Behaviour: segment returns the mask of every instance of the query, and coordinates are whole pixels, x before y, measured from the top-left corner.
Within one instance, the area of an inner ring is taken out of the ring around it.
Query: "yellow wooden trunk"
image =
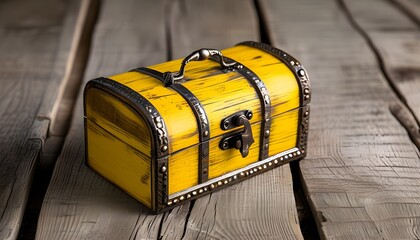
[[[94,79],[85,86],[85,110],[86,161],[89,166],[101,175],[127,192],[155,212],[160,212],[188,200],[198,197],[294,160],[302,158],[305,154],[308,125],[310,93],[309,79],[302,65],[290,55],[268,45],[254,42],[245,42],[221,52],[206,49],[197,51],[186,58],[134,70],[106,78]],[[182,64],[185,68],[185,75],[179,69]]]

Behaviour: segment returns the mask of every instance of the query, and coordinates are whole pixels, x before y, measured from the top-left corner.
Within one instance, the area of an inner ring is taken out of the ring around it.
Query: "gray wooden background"
[[[420,0],[142,0],[5,0],[0,2],[0,239],[320,239],[420,239],[420,9]],[[83,118],[81,93],[87,80],[100,76],[104,76],[185,56],[194,50],[204,47],[224,49],[244,40],[264,41],[288,52],[300,60],[308,70],[312,83],[313,93],[307,158],[297,164],[287,165],[158,215],[150,215],[142,205],[84,166]]]

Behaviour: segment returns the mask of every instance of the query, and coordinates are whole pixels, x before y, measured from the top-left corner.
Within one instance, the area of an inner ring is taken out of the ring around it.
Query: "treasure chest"
[[[138,68],[121,74],[89,81],[86,85],[84,94],[86,162],[89,167],[128,193],[156,213],[169,209],[186,201],[191,200],[254,176],[305,156],[308,129],[309,107],[311,92],[308,76],[301,63],[288,54],[269,45],[256,42],[244,42],[220,52],[215,49],[199,49],[185,58],[156,65],[146,68]]]

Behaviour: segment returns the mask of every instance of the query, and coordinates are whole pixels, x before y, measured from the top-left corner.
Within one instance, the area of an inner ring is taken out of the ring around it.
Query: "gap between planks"
[[[420,135],[419,120],[412,108],[410,107],[406,98],[403,93],[400,89],[395,82],[398,81],[391,77],[385,63],[383,55],[376,45],[374,41],[370,36],[363,28],[354,18],[344,0],[337,0],[338,4],[352,26],[365,40],[368,45],[374,54],[377,60],[378,66],[384,78],[392,91],[400,101],[396,101],[389,106],[390,111],[393,115],[401,124],[405,128],[413,143],[420,151]],[[408,11],[401,11],[402,8],[397,2],[389,1],[395,5],[393,6],[400,6],[398,8],[404,15]],[[412,15],[409,19],[412,20],[417,24],[413,19]]]

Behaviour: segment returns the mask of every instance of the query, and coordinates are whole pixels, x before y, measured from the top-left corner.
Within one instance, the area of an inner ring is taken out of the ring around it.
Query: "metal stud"
[[[200,188],[198,192],[201,194],[203,192],[202,188],[201,190]]]
[[[162,173],[166,172],[167,169],[166,166],[162,166],[160,170]]]
[[[305,72],[303,69],[300,69],[298,73],[299,73],[299,75],[303,77],[303,75],[304,77],[306,73]]]
[[[238,70],[239,69],[242,69],[243,67],[243,65],[237,65]]]
[[[246,173],[242,172],[241,171],[240,176],[244,177],[242,176],[245,176],[245,174]]]
[[[290,63],[293,67],[295,63],[294,61],[290,61]]]
[[[159,122],[155,125],[157,125],[157,128],[162,128],[163,126],[161,122]]]
[[[304,93],[307,94],[310,92],[309,89],[304,89]]]
[[[275,161],[274,159],[274,163],[277,164],[278,162],[277,158]]]
[[[222,182],[220,180],[217,184],[219,185],[217,186],[221,186],[222,184]]]
[[[202,134],[206,137],[210,134],[208,133],[210,132],[206,131]]]
[[[178,203],[178,199],[174,199],[173,202],[174,203]]]
[[[173,204],[172,203],[172,201],[170,201],[166,204],[169,205]]]
[[[290,154],[287,156],[292,157],[293,157],[293,154]]]
[[[272,162],[269,162],[268,165],[271,166],[272,164]]]
[[[187,199],[190,198],[191,198],[191,194],[187,194]]]
[[[184,195],[183,197],[182,195],[180,198],[181,201],[185,199]]]
[[[264,134],[265,138],[269,137],[270,133],[269,129],[268,131],[267,129],[265,132],[265,136]]]
[[[250,170],[249,173],[252,174],[253,174],[253,170]]]
[[[162,153],[163,152],[167,151],[168,147],[165,145],[164,144],[161,148]]]
[[[204,187],[203,190],[206,191],[208,190],[207,187]]]
[[[236,180],[237,179],[237,175],[234,175],[233,178],[233,180]]]
[[[297,155],[300,155],[302,153],[299,151],[297,151]]]
[[[306,117],[310,114],[309,113],[307,110],[304,114],[305,118]]]
[[[267,167],[267,165],[264,164],[263,167],[265,170]]]
[[[210,186],[210,189],[214,189],[215,187],[214,183],[213,185],[212,183]]]
[[[280,161],[283,161],[284,158],[282,157],[280,157]]]
[[[197,195],[197,193],[198,192],[194,191],[192,193],[193,196]]]
[[[262,167],[260,166],[259,165],[258,170],[262,170]]]

